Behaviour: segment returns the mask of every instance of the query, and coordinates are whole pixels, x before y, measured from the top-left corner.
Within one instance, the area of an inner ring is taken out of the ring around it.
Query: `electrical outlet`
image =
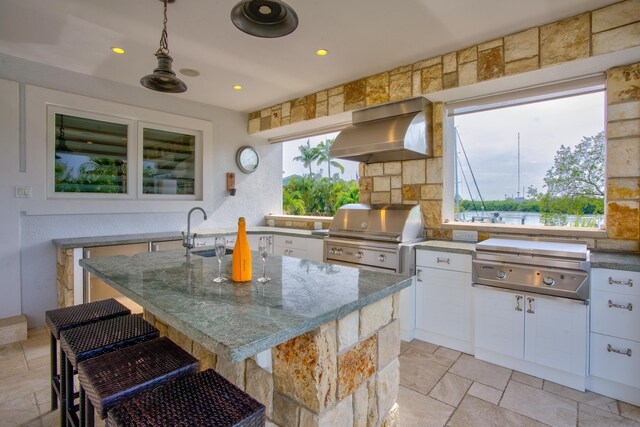
[[[319,230],[322,229],[322,222],[314,222],[314,228],[315,230]]]
[[[271,219],[269,219],[268,222],[268,226],[270,227],[274,227],[275,225],[275,220]]]
[[[31,198],[31,195],[32,187],[28,186],[16,186],[15,189],[15,197],[18,198]]]
[[[458,241],[477,242],[478,240],[478,235],[477,231],[461,230],[453,230],[453,239],[454,241]]]

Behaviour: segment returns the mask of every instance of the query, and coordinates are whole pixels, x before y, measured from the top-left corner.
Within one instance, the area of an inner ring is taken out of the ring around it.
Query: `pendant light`
[[[246,33],[254,36],[266,38],[275,38],[284,36],[294,31],[298,25],[298,17],[294,10],[288,5],[280,0],[242,0],[234,6],[231,12],[231,19],[233,23],[237,28]]]
[[[176,0],[161,0],[164,4],[164,14],[163,29],[161,37],[159,49],[155,52],[158,62],[158,66],[154,69],[153,73],[145,76],[139,82],[145,87],[149,89],[161,92],[174,93],[181,93],[187,90],[186,84],[178,78],[172,68],[172,64],[173,58],[169,55],[167,25],[167,5],[168,1],[174,2]]]

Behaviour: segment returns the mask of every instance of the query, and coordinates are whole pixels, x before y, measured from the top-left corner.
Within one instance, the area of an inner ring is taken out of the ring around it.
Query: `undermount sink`
[[[196,251],[192,251],[192,255],[195,255],[205,257],[215,257],[215,250],[213,249],[205,249],[207,250]],[[233,253],[233,249],[229,248],[226,248],[225,256],[226,255],[230,255]]]

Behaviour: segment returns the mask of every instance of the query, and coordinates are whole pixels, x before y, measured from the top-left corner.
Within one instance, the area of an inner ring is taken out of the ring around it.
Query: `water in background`
[[[456,220],[466,222],[482,222],[489,223],[493,222],[514,225],[528,225],[537,226],[542,225],[541,221],[541,214],[536,212],[501,211],[495,211],[484,213],[478,213],[471,211],[456,214]],[[587,224],[593,218],[595,221],[595,228],[599,228],[603,222],[603,215],[587,215],[579,217],[582,224],[584,218]],[[568,226],[573,226],[577,217],[573,215],[567,215]],[[495,218],[495,222],[490,220]]]

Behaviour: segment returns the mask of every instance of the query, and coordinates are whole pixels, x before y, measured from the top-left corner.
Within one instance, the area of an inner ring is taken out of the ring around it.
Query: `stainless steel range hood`
[[[427,158],[432,156],[432,144],[431,140],[432,130],[432,105],[428,100],[422,97],[417,97],[398,102],[385,104],[352,112],[352,124],[339,133],[330,149],[330,157],[369,163]]]

